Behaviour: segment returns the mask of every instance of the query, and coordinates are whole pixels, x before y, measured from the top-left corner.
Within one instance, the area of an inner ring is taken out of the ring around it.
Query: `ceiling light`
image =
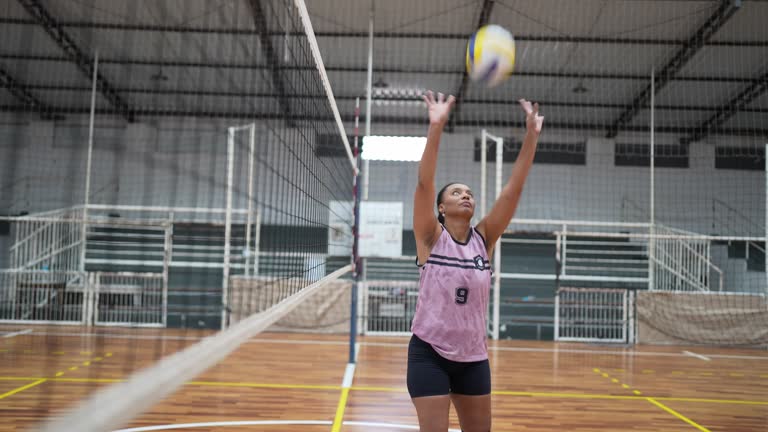
[[[362,158],[368,160],[399,161],[419,161],[426,145],[426,137],[404,136],[365,136],[363,139]]]

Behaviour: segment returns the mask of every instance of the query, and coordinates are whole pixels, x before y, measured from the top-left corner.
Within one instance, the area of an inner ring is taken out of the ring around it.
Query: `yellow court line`
[[[101,378],[103,379],[95,378],[53,378],[52,381],[61,382],[84,383],[114,383],[125,382],[125,379],[115,379]]]
[[[332,432],[339,432],[341,429],[343,417],[347,401],[350,388],[348,387],[343,387],[341,397],[338,404],[336,412],[332,429]]]
[[[34,377],[14,376],[8,376],[4,377],[0,377],[0,381],[29,381],[45,379],[44,377]]]
[[[768,374],[762,374],[752,371],[730,371],[732,372],[722,371],[696,370],[680,371],[658,372],[654,370],[643,370],[639,373],[646,374],[652,374],[682,376],[705,376],[710,377],[714,376],[723,377],[753,377],[768,378]],[[614,371],[621,374],[627,371],[623,369],[614,369]],[[598,368],[593,369],[596,373],[600,371]]]
[[[112,380],[86,379],[80,380],[68,378],[60,378],[65,374],[64,370],[55,372],[54,377],[46,378],[36,377],[32,378],[28,377],[0,377],[0,381],[36,380],[41,381],[31,386],[37,385],[48,380],[56,381],[73,382],[108,382],[123,381],[121,380]],[[9,396],[15,392],[22,391],[26,388],[23,388],[17,391],[15,390],[4,395],[0,399],[3,397]],[[72,366],[67,369],[70,371],[74,371],[78,369],[78,366]],[[81,364],[84,366],[90,366],[92,361],[86,361]],[[98,361],[102,360],[102,357],[98,357],[93,360]],[[107,353],[108,356],[111,356],[111,353]],[[85,352],[81,352],[82,355]]]
[[[646,400],[656,406],[679,419],[693,426],[699,430],[703,432],[712,432],[707,429],[696,423],[683,415],[651,397],[645,397]],[[676,371],[672,371],[672,375],[682,375],[684,372]],[[634,388],[633,393],[638,396],[642,394],[640,391]],[[622,383],[622,387],[626,389],[631,388],[626,384]],[[643,370],[643,373],[650,372],[654,372],[651,370]],[[618,380],[614,378],[611,382],[618,383]],[[601,374],[605,377],[607,377],[605,373]],[[596,372],[599,371],[596,369],[592,369]]]
[[[663,404],[655,400],[654,398],[649,397],[645,399],[653,404],[676,417],[681,420],[689,424],[694,427],[700,431],[705,432],[711,432],[710,430],[700,425],[695,422]]]
[[[602,372],[602,374],[600,368],[593,368],[593,372],[600,374],[604,377],[611,380],[612,383],[619,384],[621,385],[621,387],[627,390],[632,389],[630,388],[632,387],[627,384],[622,382],[618,379],[617,378],[613,378],[607,373]],[[642,393],[637,390],[633,390],[634,395],[639,395]]]
[[[34,382],[21,387],[15,389],[0,395],[0,399],[3,399],[10,396],[36,386],[45,382],[49,380],[44,378],[38,380]]]
[[[768,401],[739,400],[714,399],[696,398],[689,398],[667,397],[655,397],[654,400],[665,401],[692,402],[703,403],[735,404],[752,405],[761,405],[768,406]]]
[[[197,381],[189,381],[186,385],[221,387],[239,387],[292,389],[343,390],[342,386],[334,385],[273,384],[267,383],[239,382]],[[647,397],[623,395],[561,393],[533,392],[496,390],[491,394],[505,396],[548,397],[619,400],[647,400]],[[0,381],[23,381],[44,380],[60,382],[85,383],[114,383],[127,381],[125,379],[113,378],[68,378],[18,377],[0,376]],[[658,401],[671,401],[700,403],[753,405],[768,406],[768,401],[740,400],[670,397],[654,397]],[[400,387],[351,386],[350,391],[386,392],[405,393],[408,389]]]

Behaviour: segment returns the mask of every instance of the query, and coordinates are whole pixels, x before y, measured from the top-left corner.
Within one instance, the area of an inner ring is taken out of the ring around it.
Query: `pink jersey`
[[[485,242],[481,235],[472,226],[467,244],[458,243],[444,227],[427,260],[420,268],[420,280],[418,300],[411,330],[419,338],[431,344],[440,355],[449,360],[463,362],[480,361],[488,358],[486,340],[487,330],[486,317],[488,308],[491,279],[491,270]]]

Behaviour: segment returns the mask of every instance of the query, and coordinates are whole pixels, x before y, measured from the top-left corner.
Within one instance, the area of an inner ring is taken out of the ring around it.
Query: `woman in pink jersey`
[[[409,345],[407,381],[409,392],[417,412],[421,432],[448,431],[450,402],[454,404],[463,432],[486,432],[491,430],[491,383],[486,342],[486,319],[491,280],[490,261],[495,243],[511,221],[533,160],[543,120],[538,113],[538,105],[524,100],[519,101],[526,115],[526,135],[511,175],[491,211],[476,227],[470,226],[476,205],[473,193],[467,185],[460,183],[449,183],[436,194],[434,182],[440,137],[455,99],[439,93],[436,100],[431,90],[424,98],[428,108],[430,122],[426,146],[419,165],[418,182],[415,193],[413,226],[417,250],[417,264],[420,268],[420,285],[418,301],[412,325],[412,338]],[[436,200],[439,216],[436,217],[431,206]]]

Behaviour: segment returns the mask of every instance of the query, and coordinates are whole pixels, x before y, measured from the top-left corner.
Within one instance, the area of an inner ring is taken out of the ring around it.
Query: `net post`
[[[566,223],[563,223],[561,229],[561,243],[559,261],[559,276],[557,277],[562,277],[566,276],[567,254],[567,245],[568,227]]]
[[[371,0],[370,4],[369,19],[368,49],[367,66],[366,101],[365,136],[371,136],[372,106],[372,90],[373,82],[372,78],[373,70],[373,51],[374,29],[374,6],[375,2]],[[368,200],[370,164],[368,160],[364,160],[362,169],[363,171],[363,183],[362,200]]]
[[[256,217],[254,225],[254,240],[253,263],[253,276],[259,276],[260,252],[260,246],[261,216],[261,212],[257,210],[255,215]]]
[[[354,214],[353,219],[353,227],[352,231],[353,235],[352,262],[354,267],[353,274],[353,281],[351,293],[350,316],[349,357],[349,363],[353,365],[356,361],[356,346],[357,320],[358,296],[358,290],[360,286],[361,266],[361,261],[358,253],[361,192],[360,181],[361,174],[360,169],[360,155],[358,143],[359,135],[360,98],[356,97],[353,154],[358,166],[358,170],[353,177],[353,210]],[[367,174],[367,170],[363,170],[363,175]]]
[[[486,192],[487,194],[487,144],[488,134],[486,129],[482,129],[481,134],[481,173],[480,208],[481,210],[480,215],[481,219],[485,217],[486,213],[487,203]]]
[[[245,276],[250,276],[250,261],[251,253],[250,249],[251,241],[253,202],[253,189],[254,185],[253,180],[255,144],[255,122],[249,126],[249,148],[248,171],[247,202],[246,224],[245,255],[245,263],[244,268]]]
[[[560,336],[559,332],[560,324],[560,284],[561,282],[560,277],[561,255],[561,233],[556,232],[555,257],[555,281],[554,304],[554,320],[553,324],[554,328],[553,335],[553,340],[558,341]]]
[[[648,291],[654,290],[655,279],[654,281],[655,265],[655,198],[655,138],[654,134],[655,126],[655,72],[652,68],[651,75],[650,110],[650,159],[649,163],[650,169],[650,218],[648,252]]]
[[[502,247],[501,236],[496,242],[494,257],[494,266],[496,270],[494,274],[493,297],[493,318],[492,335],[494,340],[499,340],[499,335],[500,325],[499,321],[500,317],[500,293],[501,271],[501,249]],[[503,138],[495,137],[496,145],[496,190],[495,196],[497,200],[501,194],[502,186],[503,143]]]
[[[164,237],[163,271],[162,275],[163,279],[162,308],[162,321],[163,327],[167,327],[168,295],[169,270],[172,258],[173,245],[172,247],[173,239],[174,212],[169,212],[167,224],[165,228]]]
[[[764,157],[765,167],[765,194],[766,192],[765,201],[765,234],[764,253],[765,265],[764,269],[765,275],[766,281],[765,279],[766,284],[764,290],[766,295],[768,295],[768,142],[765,145]],[[722,273],[721,275],[721,290],[722,288]]]
[[[84,198],[84,205],[82,215],[81,231],[80,263],[79,268],[81,272],[85,272],[87,233],[87,226],[89,199],[91,182],[91,172],[93,148],[93,141],[95,122],[95,111],[96,97],[98,78],[98,70],[99,60],[98,49],[94,53],[94,65],[92,78],[91,101],[89,120],[89,131],[88,146],[86,166],[86,176]]]
[[[231,236],[232,202],[234,161],[234,143],[236,128],[231,126],[228,130],[227,153],[227,175],[225,217],[225,230],[223,267],[222,288],[221,330],[227,329],[228,306],[229,276],[230,270]]]
[[[492,135],[485,129],[481,129],[481,174],[480,203],[481,211],[480,215],[482,219],[486,216],[487,174],[487,143],[489,139],[494,141],[496,148],[495,155],[496,167],[495,174],[496,198],[498,198],[501,192],[503,156],[503,138]],[[499,337],[499,330],[500,326],[499,319],[500,312],[499,303],[500,299],[501,263],[501,238],[499,238],[494,248],[494,256],[493,266],[496,270],[494,276],[492,291],[493,298],[491,308],[491,337],[496,341]]]

